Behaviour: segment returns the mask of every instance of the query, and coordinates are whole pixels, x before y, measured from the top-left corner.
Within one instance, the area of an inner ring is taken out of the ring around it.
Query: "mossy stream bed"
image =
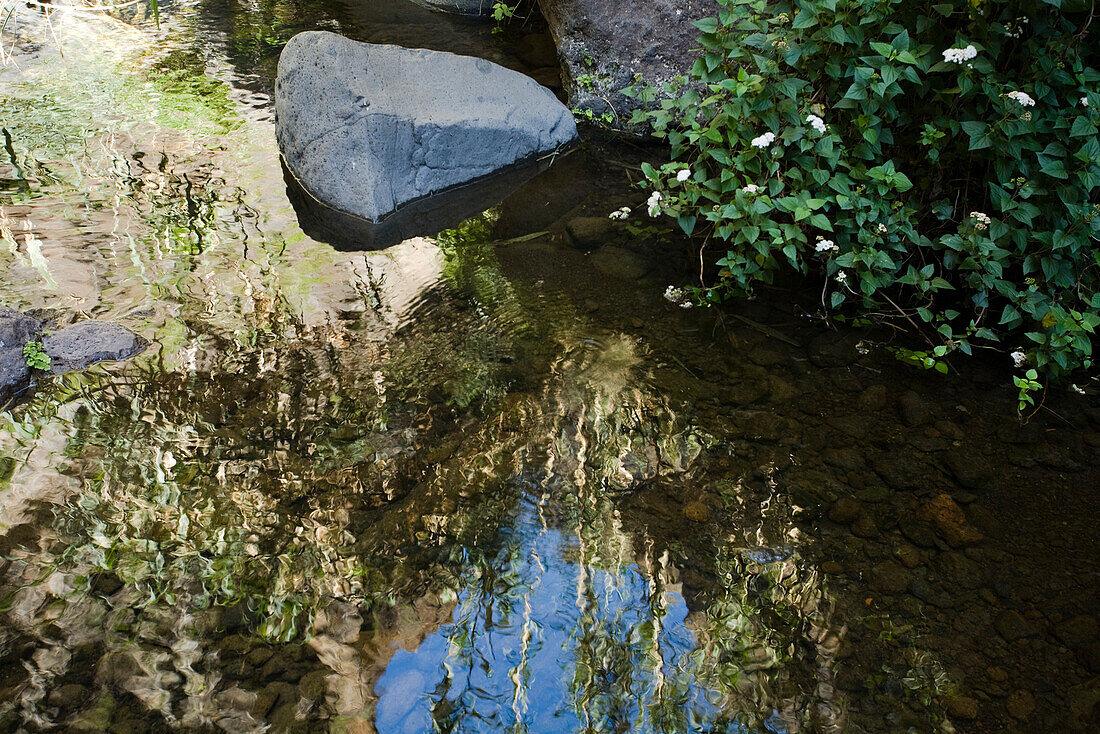
[[[876,331],[826,324],[814,293],[781,287],[723,310],[682,309],[661,297],[668,285],[690,282],[697,266],[682,243],[611,223],[606,213],[646,198],[633,184],[644,149],[587,133],[582,145],[499,204],[456,228],[374,252],[342,252],[303,234],[287,197],[271,124],[272,75],[280,46],[296,31],[322,27],[358,38],[481,55],[553,83],[557,71],[537,20],[503,34],[402,1],[161,4],[160,28],[135,5],[118,18],[76,13],[54,22],[63,49],[33,10],[21,11],[12,63],[0,69],[0,205],[9,237],[0,248],[0,303],[44,316],[117,321],[154,345],[135,360],[44,379],[0,420],[0,731],[365,732],[1014,732],[1100,731],[1100,402],[1058,389],[1026,425],[1017,420],[1007,365],[975,363],[948,377],[895,362]]]

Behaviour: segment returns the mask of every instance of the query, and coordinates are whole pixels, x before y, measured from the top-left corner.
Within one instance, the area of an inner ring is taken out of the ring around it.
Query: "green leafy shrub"
[[[1092,66],[1100,45],[1089,33],[1090,7],[1070,0],[951,0],[939,3],[910,0],[719,0],[719,16],[698,22],[703,53],[688,78],[664,88],[664,101],[641,80],[626,91],[648,105],[633,121],[648,124],[671,145],[672,161],[659,168],[642,167],[653,192],[648,203],[652,215],[668,214],[710,248],[722,243],[718,284],[696,290],[697,298],[711,301],[746,293],[784,269],[827,276],[821,299],[826,310],[849,305],[915,326],[929,343],[918,362],[930,368],[949,354],[981,347],[1014,350],[1013,360],[1053,378],[1092,365],[1093,332],[1100,320],[1099,280],[1100,74]]]

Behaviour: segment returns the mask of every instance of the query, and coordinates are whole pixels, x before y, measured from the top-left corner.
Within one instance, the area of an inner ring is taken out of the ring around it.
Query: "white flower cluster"
[[[1022,106],[1026,107],[1035,105],[1035,100],[1026,93],[1021,91],[1008,92],[1007,96],[1015,101]]]
[[[989,227],[991,223],[991,218],[983,212],[975,211],[970,213],[970,217],[975,220],[975,228],[979,231],[983,231]]]
[[[760,191],[760,187],[755,184],[749,184],[743,187],[742,187],[741,191],[747,194],[755,194]]]
[[[943,52],[943,57],[945,62],[962,64],[976,57],[978,52],[976,48],[972,45],[968,45],[963,48],[949,48]]]
[[[609,218],[613,220],[627,220],[632,210],[628,207],[624,206],[619,209],[610,213]]]
[[[879,223],[876,228],[878,233],[884,235],[888,233],[888,229],[885,224]]]
[[[817,253],[836,251],[839,249],[835,242],[831,240],[819,238],[815,245],[815,249]]]
[[[1088,107],[1089,105],[1088,97],[1083,95],[1080,99],[1080,104],[1084,107]]]
[[[684,182],[690,178],[691,174],[691,170],[687,168],[679,170],[675,178],[680,182]]]
[[[753,139],[750,143],[753,147],[760,148],[766,148],[774,142],[776,135],[771,132],[767,132]]]
[[[669,285],[664,293],[664,298],[674,304],[686,309],[691,308],[693,305],[688,294],[684,289]]]
[[[847,279],[847,274],[843,271],[839,271],[835,277],[836,281],[843,284]]]
[[[1026,363],[1027,359],[1025,352],[1018,347],[1015,351],[1011,352],[1010,356],[1013,361],[1015,367],[1020,368]]]
[[[652,217],[657,217],[660,213],[660,202],[663,197],[659,191],[653,191],[648,199],[646,203],[649,215]]]
[[[1014,21],[1009,21],[1005,23],[1005,31],[1007,36],[1011,38],[1019,38],[1023,35],[1026,25],[1030,22],[1029,18],[1021,16],[1016,18]]]
[[[812,126],[816,130],[822,134],[826,132],[826,125],[822,118],[814,114],[811,114],[806,117],[806,122]]]

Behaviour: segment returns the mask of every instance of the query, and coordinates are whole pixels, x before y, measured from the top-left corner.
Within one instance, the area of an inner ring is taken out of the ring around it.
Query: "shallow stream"
[[[372,252],[344,252],[304,235],[288,198],[273,135],[271,92],[279,48],[297,31],[321,27],[361,39],[480,55],[556,85],[553,51],[538,18],[505,34],[401,0],[161,2],[159,28],[139,5],[111,17],[85,12],[50,18],[24,7],[2,37],[13,59],[0,70],[0,205],[10,238],[0,245],[0,303],[64,323],[89,317],[122,324],[153,342],[139,358],[50,378],[0,417],[0,731],[369,732],[1100,732],[1100,404],[1094,394],[1055,393],[1026,425],[1017,420],[1007,364],[966,364],[950,376],[919,372],[894,361],[878,332],[826,324],[813,293],[778,287],[726,310],[679,309],[661,297],[667,285],[690,282],[699,264],[673,236],[598,222],[623,204],[640,208],[637,164],[662,152],[585,133],[582,145],[500,203],[455,228]]]

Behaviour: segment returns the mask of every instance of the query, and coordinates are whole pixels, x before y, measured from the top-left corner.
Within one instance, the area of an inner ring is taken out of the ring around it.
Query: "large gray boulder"
[[[631,84],[635,75],[639,73],[650,85],[659,86],[679,75],[687,75],[699,54],[697,39],[702,33],[693,25],[695,20],[718,15],[718,4],[713,0],[569,0],[538,0],[558,49],[571,108],[590,109],[598,116],[610,112],[615,117],[609,126],[620,130],[638,132],[628,123],[638,102],[621,94],[621,90]]]
[[[24,344],[33,340],[41,324],[37,320],[5,306],[0,306],[0,401],[6,401],[30,382],[30,372],[23,353]]]
[[[525,76],[487,61],[448,53],[355,42],[329,32],[311,31],[294,36],[281,53],[276,84],[276,137],[288,169],[307,192],[335,209],[376,222],[403,205],[416,199],[476,180],[510,166],[535,159],[573,141],[577,135],[572,113],[548,90]]]

